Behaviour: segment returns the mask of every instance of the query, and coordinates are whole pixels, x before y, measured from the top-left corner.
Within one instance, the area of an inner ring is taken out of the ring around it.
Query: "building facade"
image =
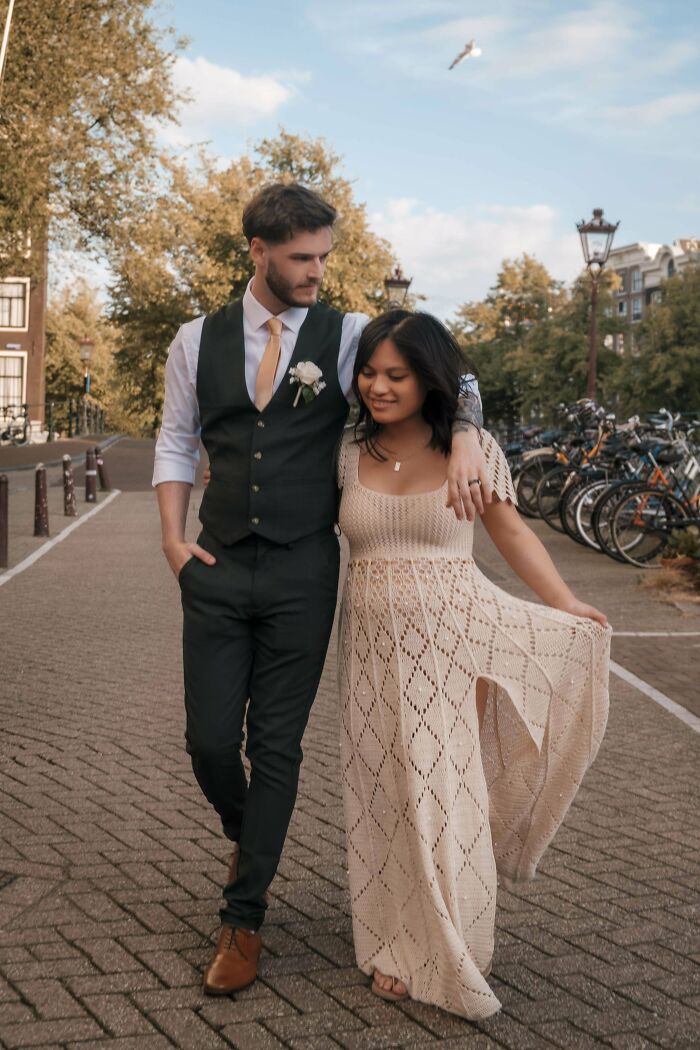
[[[641,320],[647,310],[660,298],[662,281],[683,270],[692,261],[700,259],[700,239],[685,238],[675,241],[670,245],[665,245],[642,242],[615,248],[609,254],[608,269],[614,271],[619,279],[619,286],[614,295],[614,311],[620,320],[633,324]],[[617,335],[615,348],[622,352],[625,347],[625,335]]]
[[[31,432],[41,431],[44,418],[45,386],[44,367],[47,296],[46,275],[46,253],[44,250],[40,278],[35,280],[25,276],[7,276],[0,279],[0,422],[27,406]]]

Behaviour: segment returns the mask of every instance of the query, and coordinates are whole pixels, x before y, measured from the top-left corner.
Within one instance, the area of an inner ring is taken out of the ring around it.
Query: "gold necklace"
[[[413,452],[406,456],[404,456],[400,459],[396,458],[392,452],[379,442],[377,442],[380,448],[389,455],[389,458],[394,460],[393,472],[399,472],[403,463],[410,460],[423,451],[429,446],[429,442],[422,445]]]

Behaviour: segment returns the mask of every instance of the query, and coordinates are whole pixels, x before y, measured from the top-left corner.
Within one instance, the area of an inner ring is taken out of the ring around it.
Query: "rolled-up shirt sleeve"
[[[163,482],[176,481],[193,484],[200,456],[199,451],[201,427],[196,388],[196,372],[203,317],[181,326],[170,346],[165,368],[165,395],[162,424],[156,444],[154,470],[152,483],[154,487]]]

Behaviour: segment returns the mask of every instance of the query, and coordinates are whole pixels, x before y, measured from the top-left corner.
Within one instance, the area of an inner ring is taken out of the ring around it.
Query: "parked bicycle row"
[[[569,535],[572,539],[614,559],[645,568],[659,567],[661,558],[675,550],[689,550],[698,544],[700,517],[700,420],[686,420],[663,409],[643,419],[636,415],[621,423],[601,406],[586,398],[560,408],[562,427],[545,432],[539,427],[523,427],[518,439],[509,443],[505,450],[516,485],[519,509],[524,516],[541,518],[551,528]]]

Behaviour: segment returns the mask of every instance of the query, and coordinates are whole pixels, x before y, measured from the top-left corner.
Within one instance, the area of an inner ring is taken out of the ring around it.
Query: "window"
[[[639,269],[635,269],[632,273],[632,292],[638,292],[642,290],[642,277],[641,273]]]
[[[618,303],[618,315],[627,315],[627,300],[620,300]]]
[[[13,281],[0,281],[0,328],[27,329],[27,313],[28,281]]]
[[[675,272],[675,263],[672,258],[668,260],[667,269],[667,277],[670,278],[674,276]]]
[[[635,297],[632,301],[632,320],[637,321],[641,319],[642,315],[642,301],[641,297]]]
[[[24,357],[6,354],[0,354],[0,414],[7,406],[17,408],[22,404],[24,384]]]
[[[616,274],[619,279],[620,284],[616,290],[617,294],[624,294],[627,290],[627,270],[622,270],[620,271],[616,271]]]

